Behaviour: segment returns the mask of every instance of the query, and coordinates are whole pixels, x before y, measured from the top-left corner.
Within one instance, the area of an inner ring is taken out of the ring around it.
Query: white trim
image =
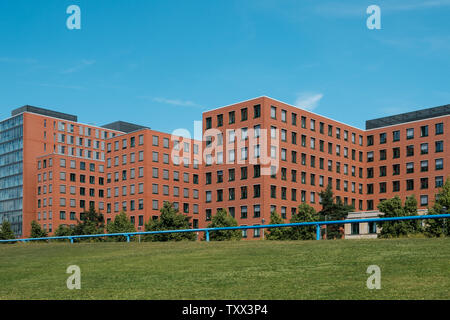
[[[326,119],[335,122],[352,128],[364,132],[365,130],[344,123],[327,117],[313,112],[305,109],[303,109],[280,100],[275,99],[268,96],[260,96],[254,98],[241,101],[231,104],[202,112],[202,114],[209,112],[218,110],[224,108],[230,107],[240,103],[249,102],[253,100],[262,99],[260,98],[265,98],[284,104],[289,106],[303,111]]]
[[[230,107],[242,103],[263,98],[271,99],[272,100],[289,106],[317,116],[321,117],[334,122],[356,129],[365,133],[370,131],[389,127],[402,125],[404,124],[418,122],[433,119],[442,118],[450,115],[444,115],[436,117],[427,118],[419,120],[409,121],[391,125],[370,129],[362,129],[342,122],[316,113],[305,109],[303,109],[280,100],[263,95],[253,98],[241,101],[231,104],[224,106],[219,107],[202,112],[202,116],[205,113],[215,111],[220,109]],[[371,119],[373,120],[382,119],[387,117],[380,117],[382,118]],[[425,110],[424,109],[420,109],[415,111]]]

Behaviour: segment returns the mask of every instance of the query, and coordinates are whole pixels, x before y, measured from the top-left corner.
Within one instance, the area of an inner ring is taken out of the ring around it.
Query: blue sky
[[[78,115],[80,122],[101,125],[117,120],[123,120],[149,126],[157,130],[169,132],[177,128],[193,129],[193,120],[200,120],[203,111],[264,95],[295,105],[306,107],[319,114],[362,128],[365,120],[450,103],[450,0],[329,1],[307,0],[198,0],[194,1],[150,0],[94,0],[87,1],[44,0],[40,1],[2,0],[0,4],[0,119],[8,117],[11,109],[27,104],[44,107]],[[371,3],[381,7],[381,30],[369,30],[366,26],[366,9]],[[81,8],[81,30],[68,30],[66,26],[66,8],[73,3]]]

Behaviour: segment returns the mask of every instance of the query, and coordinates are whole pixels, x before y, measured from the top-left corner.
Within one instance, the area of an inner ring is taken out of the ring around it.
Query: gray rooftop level
[[[24,112],[29,112],[43,115],[61,119],[77,122],[77,116],[59,112],[51,110],[33,106],[27,105],[20,107],[11,111],[11,116],[14,116]]]
[[[368,130],[393,125],[409,122],[427,119],[446,115],[450,115],[450,104],[446,105],[424,109],[419,110],[385,117],[375,119],[366,121],[366,130]]]
[[[15,109],[11,111],[11,116],[15,116],[24,112],[29,112],[43,115],[51,117],[69,121],[78,122],[78,119],[76,115],[73,115],[59,112],[48,109],[27,105],[20,107]],[[128,133],[146,128],[151,129],[148,127],[142,126],[135,124],[122,121],[117,121],[112,123],[101,126],[102,127],[108,129],[119,131],[126,133]]]
[[[367,130],[379,128],[403,123],[427,119],[446,115],[450,115],[450,104],[434,107],[390,116],[367,120],[365,128]],[[24,112],[30,112],[61,119],[77,122],[77,116],[59,112],[43,108],[26,105],[25,106],[12,110],[11,116],[14,116]],[[117,121],[101,126],[102,127],[108,129],[120,131],[126,133],[128,133],[143,129],[151,129],[148,127],[122,121]]]
[[[117,121],[112,123],[104,125],[101,127],[108,129],[119,131],[126,133],[128,133],[143,129],[149,129],[151,128],[139,125],[122,121]]]

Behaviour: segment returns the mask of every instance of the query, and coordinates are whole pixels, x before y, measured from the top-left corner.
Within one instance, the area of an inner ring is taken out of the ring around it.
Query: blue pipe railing
[[[320,227],[326,225],[372,222],[395,221],[411,220],[434,219],[450,218],[450,214],[441,214],[437,215],[425,215],[417,216],[399,217],[377,218],[356,219],[327,221],[302,222],[298,223],[274,224],[247,226],[226,227],[216,228],[183,229],[175,230],[151,231],[138,232],[120,233],[84,235],[58,236],[38,238],[24,238],[18,239],[0,240],[0,242],[19,242],[51,240],[69,239],[72,244],[74,239],[81,238],[112,237],[115,236],[125,236],[130,243],[130,236],[147,235],[156,234],[175,233],[198,232],[205,232],[205,237],[206,241],[210,242],[210,232],[214,231],[233,230],[261,229],[268,228],[294,227],[301,226],[316,226],[316,240],[320,240]]]

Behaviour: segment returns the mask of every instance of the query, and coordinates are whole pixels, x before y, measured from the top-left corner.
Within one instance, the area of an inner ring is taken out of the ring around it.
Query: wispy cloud
[[[408,37],[396,38],[382,37],[376,38],[380,43],[394,47],[399,49],[410,50],[417,50],[414,52],[421,53],[428,53],[439,52],[441,55],[443,51],[450,51],[450,36],[444,35],[431,35],[433,36],[419,37]]]
[[[61,73],[65,74],[69,74],[80,71],[81,70],[96,63],[96,61],[94,60],[86,60],[82,59],[81,62],[72,67],[62,70]]]
[[[318,14],[324,16],[342,18],[349,18],[366,16],[366,9],[370,3],[355,3],[351,4],[347,3],[327,2],[329,3],[321,3],[315,6],[313,10]],[[380,6],[382,14],[418,10],[423,9],[442,8],[440,7],[450,6],[450,0],[418,0],[414,1],[410,0],[397,0],[395,1],[392,0],[388,1],[378,1],[376,4]]]
[[[198,104],[188,100],[174,99],[170,99],[159,97],[154,97],[150,99],[155,102],[172,105],[176,106],[191,107],[202,107]],[[148,99],[150,98],[143,96],[145,97],[140,97],[143,98]]]
[[[81,86],[71,85],[57,84],[45,83],[40,83],[39,86],[46,87],[51,87],[65,89],[73,89],[80,90],[85,88]]]
[[[38,62],[37,61],[37,60],[30,58],[22,58],[4,57],[0,57],[0,63],[24,63],[29,64]]]
[[[311,111],[315,109],[318,105],[320,101],[323,97],[323,93],[301,93],[297,95],[297,98],[294,104],[298,107],[304,109]]]
[[[450,4],[450,0],[440,0],[418,1],[413,1],[407,0],[409,1],[402,1],[395,3],[390,3],[392,4],[386,6],[387,10],[392,11],[407,11],[420,9],[433,8],[438,7],[449,6]]]

